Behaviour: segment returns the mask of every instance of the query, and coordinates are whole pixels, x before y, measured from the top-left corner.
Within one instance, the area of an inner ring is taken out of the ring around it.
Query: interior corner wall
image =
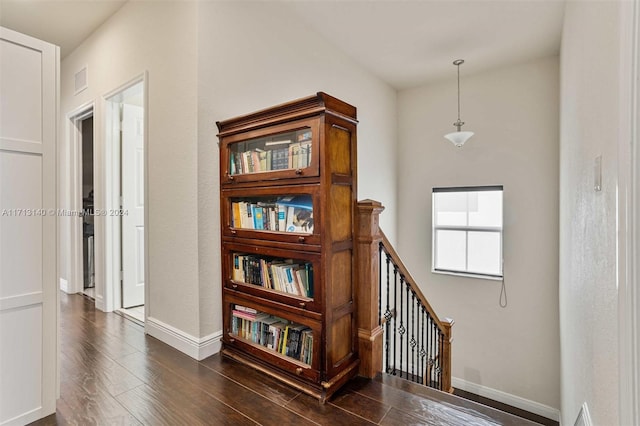
[[[199,337],[198,304],[197,139],[197,84],[196,19],[197,5],[193,2],[128,2],[61,62],[61,141],[67,139],[65,114],[90,101],[96,101],[94,113],[97,158],[105,158],[105,110],[104,95],[148,70],[148,206],[148,242],[149,276],[146,284],[149,288],[147,315],[185,334]],[[88,88],[74,96],[74,74],[86,65],[88,66]],[[105,177],[102,165],[96,164],[96,208],[102,208],[105,195],[101,190]],[[95,273],[97,298],[103,297],[104,292],[103,270]],[[100,217],[96,217],[96,241],[105,236],[104,223]],[[104,256],[101,246],[96,246],[96,257]],[[63,162],[61,168],[72,166]]]
[[[198,14],[198,114],[199,120],[198,167],[199,229],[201,256],[200,266],[202,323],[205,334],[222,328],[219,298],[220,292],[219,173],[216,122],[323,91],[358,107],[358,199],[370,198],[381,201],[386,208],[381,217],[381,225],[392,241],[396,236],[396,161],[398,149],[396,143],[396,91],[366,71],[304,24],[283,2],[200,2]]]
[[[582,405],[586,403],[594,424],[620,424],[618,401],[619,393],[618,291],[616,279],[617,157],[618,141],[625,133],[620,127],[622,110],[620,99],[628,89],[622,88],[621,77],[628,72],[621,64],[621,50],[624,34],[623,16],[620,2],[567,2],[561,49],[561,77],[560,236],[560,294],[562,398],[562,424],[574,424]],[[595,159],[602,156],[602,191],[594,191]]]
[[[464,385],[475,393],[490,392],[489,397],[507,394],[511,406],[523,401],[524,408],[549,417],[557,417],[560,404],[560,351],[558,301],[558,236],[559,64],[557,55],[474,75],[472,62],[461,68],[462,114],[466,129],[476,133],[461,149],[454,146],[442,136],[454,130],[452,124],[456,118],[456,90],[455,71],[452,67],[453,79],[399,92],[398,96],[399,156],[398,252],[439,316],[454,318],[452,355],[454,386]],[[431,187],[504,185],[504,272],[508,306],[503,309],[499,304],[502,282],[432,273]]]

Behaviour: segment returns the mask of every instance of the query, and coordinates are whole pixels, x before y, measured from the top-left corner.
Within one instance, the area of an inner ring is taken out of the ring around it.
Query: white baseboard
[[[69,294],[69,285],[67,280],[63,278],[59,278],[60,291],[61,290],[65,292],[65,293]]]
[[[2,421],[0,417],[0,426],[20,426],[31,423],[53,413],[45,413],[41,406],[37,408],[29,411],[19,415],[13,418]]]
[[[555,421],[560,421],[560,411],[555,408],[530,400],[511,394],[498,390],[464,380],[459,378],[453,377],[452,382],[453,387],[503,403],[518,408],[522,409]]]
[[[106,305],[103,296],[99,295],[96,294],[94,298],[95,304],[96,309],[97,309],[103,312],[107,312],[106,309]]]
[[[203,337],[199,338],[193,336],[152,317],[147,317],[145,323],[145,332],[197,360],[202,360],[220,351],[221,346],[222,330]]]

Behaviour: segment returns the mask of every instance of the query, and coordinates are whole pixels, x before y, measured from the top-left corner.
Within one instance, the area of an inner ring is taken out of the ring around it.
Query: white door
[[[123,309],[144,304],[144,157],[143,153],[144,127],[144,111],[142,107],[123,103],[122,120],[122,196],[123,209],[122,232],[123,286]]]
[[[56,144],[57,88],[59,53],[57,46],[0,27],[0,425],[26,424],[55,412],[57,388],[57,317],[58,287],[56,267],[56,176],[55,166]]]

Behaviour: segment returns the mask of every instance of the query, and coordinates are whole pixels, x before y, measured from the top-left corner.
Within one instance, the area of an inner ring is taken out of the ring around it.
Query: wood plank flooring
[[[400,425],[532,425],[536,423],[461,398],[422,387],[417,391],[407,382],[387,375],[378,380],[354,379],[323,406],[316,400],[242,365],[216,355],[199,362],[145,334],[142,327],[116,314],[106,314],[96,310],[92,301],[84,296],[61,294],[60,326],[61,352],[61,392],[56,414],[35,423],[41,425],[257,425]]]

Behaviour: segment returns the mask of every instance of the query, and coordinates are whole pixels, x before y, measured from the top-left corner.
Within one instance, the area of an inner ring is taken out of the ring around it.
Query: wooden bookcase
[[[317,398],[323,402],[359,370],[354,285],[356,269],[353,264],[355,203],[357,194],[356,108],[324,93],[318,94],[239,117],[219,122],[220,157],[223,305],[223,354],[259,370]]]

